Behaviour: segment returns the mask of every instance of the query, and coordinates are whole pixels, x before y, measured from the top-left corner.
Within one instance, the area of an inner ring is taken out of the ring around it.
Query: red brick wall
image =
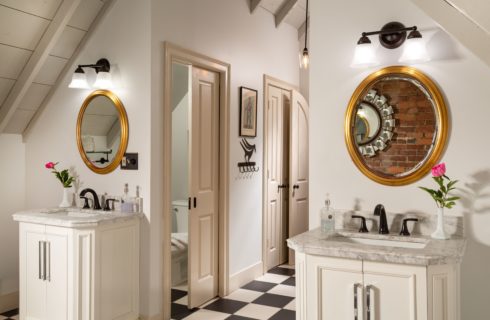
[[[378,92],[378,95],[383,95],[388,98],[388,102],[393,108],[394,112],[393,116],[396,121],[396,125],[393,131],[394,135],[386,148],[382,151],[378,151],[376,156],[369,158],[365,158],[365,163],[373,170],[385,174],[391,175],[408,171],[413,168],[422,161],[430,149],[435,132],[436,120],[435,113],[431,103],[420,89],[410,82],[398,80],[392,80],[388,81],[381,81],[372,87]]]

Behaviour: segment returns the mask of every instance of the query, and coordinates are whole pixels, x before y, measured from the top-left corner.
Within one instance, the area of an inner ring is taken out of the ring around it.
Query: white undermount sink
[[[427,244],[427,240],[423,239],[409,239],[410,241],[399,240],[389,239],[380,239],[366,238],[347,236],[339,234],[332,238],[328,239],[329,240],[340,241],[348,243],[355,243],[359,244],[379,246],[390,247],[404,248],[415,249],[421,249],[425,248]]]

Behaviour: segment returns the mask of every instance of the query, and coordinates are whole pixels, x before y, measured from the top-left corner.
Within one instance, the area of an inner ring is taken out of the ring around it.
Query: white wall
[[[158,268],[160,248],[158,242],[152,239],[153,229],[159,228],[159,224],[149,224],[159,212],[152,210],[150,195],[151,120],[150,83],[151,54],[150,49],[150,1],[117,0],[114,4],[87,44],[76,63],[81,64],[91,64],[103,57],[109,59],[112,65],[111,69],[116,85],[113,91],[120,98],[126,109],[129,121],[129,137],[128,152],[139,152],[139,171],[121,171],[119,168],[107,175],[98,175],[89,170],[82,161],[77,148],[76,139],[76,124],[78,113],[84,99],[92,91],[68,88],[71,75],[66,77],[56,91],[53,97],[36,123],[26,142],[27,208],[35,208],[57,206],[61,200],[62,190],[60,184],[44,166],[45,161],[60,161],[60,168],[74,167],[78,173],[82,182],[81,188],[92,187],[100,194],[106,192],[110,195],[122,195],[125,182],[130,184],[130,194],[135,195],[136,184],[141,186],[146,217],[142,220],[141,245],[141,304],[143,312],[152,293],[152,288],[158,281],[159,273]]]
[[[18,277],[18,230],[16,222],[13,221],[12,214],[24,208],[25,200],[25,148],[20,135],[0,134],[0,150],[2,150],[2,157],[0,157],[0,256],[0,296],[15,292],[19,290]]]
[[[318,214],[326,191],[331,193],[333,207],[351,209],[358,200],[362,209],[372,210],[377,203],[383,203],[388,211],[399,212],[417,211],[435,215],[436,208],[430,197],[418,189],[419,185],[431,186],[433,182],[428,177],[412,185],[401,187],[389,187],[376,184],[361,174],[349,157],[344,141],[343,129],[345,111],[351,95],[363,78],[376,69],[350,69],[350,65],[356,43],[362,31],[378,30],[388,21],[399,21],[407,25],[417,25],[428,42],[429,51],[435,60],[416,66],[436,81],[446,97],[451,117],[451,129],[447,150],[442,158],[447,164],[449,177],[460,179],[459,187],[464,199],[451,212],[465,215],[469,243],[462,267],[462,287],[463,319],[480,320],[488,319],[486,290],[490,285],[490,232],[490,170],[488,142],[488,120],[490,116],[490,104],[487,93],[490,80],[490,69],[438,27],[433,21],[408,0],[393,1],[387,0],[374,0],[370,1],[352,0],[331,2],[316,0],[311,2],[311,46],[310,103],[311,134],[310,151],[311,194],[310,217],[311,227],[318,226]],[[402,50],[391,50],[379,49],[378,54],[386,66],[396,64]],[[376,36],[370,39],[377,43]]]
[[[262,163],[263,77],[265,73],[296,85],[299,84],[297,31],[286,23],[275,29],[273,15],[260,8],[251,16],[248,7],[248,1],[210,0],[188,0],[174,1],[152,0],[152,37],[154,105],[155,111],[153,118],[161,122],[162,95],[163,81],[162,65],[163,57],[162,41],[169,41],[182,47],[193,50],[231,64],[230,147],[230,275],[261,261],[262,227],[262,181],[263,167]],[[239,144],[238,130],[239,110],[239,86],[246,86],[258,90],[258,127],[257,138],[248,140],[257,146],[257,153],[252,156],[257,163],[261,171],[249,179],[244,179],[240,176],[236,163],[243,160],[243,151]],[[161,130],[155,136],[162,137]]]

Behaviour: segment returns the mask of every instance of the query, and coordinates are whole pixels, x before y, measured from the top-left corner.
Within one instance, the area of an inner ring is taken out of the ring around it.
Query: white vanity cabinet
[[[342,319],[371,320],[459,320],[459,297],[457,296],[459,279],[459,265],[435,265],[423,266],[327,257],[296,252],[297,320],[338,320]]]
[[[134,217],[100,224],[76,225],[70,227],[45,224],[41,221],[29,222],[21,217],[15,217],[20,223],[20,320],[98,320],[123,319],[134,320],[139,318],[139,217]]]

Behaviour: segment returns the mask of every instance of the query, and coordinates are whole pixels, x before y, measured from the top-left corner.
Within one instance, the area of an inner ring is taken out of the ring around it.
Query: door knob
[[[293,184],[293,189],[298,189],[301,187],[297,184],[295,184],[294,186]]]

